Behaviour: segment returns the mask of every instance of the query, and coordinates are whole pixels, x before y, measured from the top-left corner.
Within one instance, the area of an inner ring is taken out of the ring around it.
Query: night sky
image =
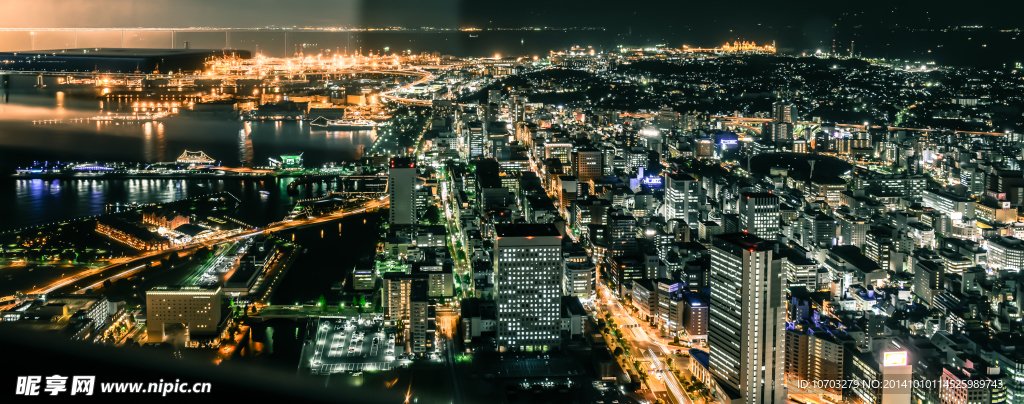
[[[237,28],[276,27],[466,27],[487,28],[532,26],[579,27],[604,27],[626,45],[647,45],[661,43],[675,45],[717,46],[726,41],[751,40],[763,43],[777,41],[781,53],[795,54],[834,50],[846,54],[852,40],[865,57],[942,57],[941,52],[961,55],[959,65],[984,58],[1003,63],[1019,62],[1010,53],[1024,53],[1024,37],[995,31],[1022,27],[1018,17],[1024,13],[1024,1],[982,0],[967,2],[935,1],[826,1],[796,0],[774,1],[689,1],[537,0],[492,1],[476,0],[64,0],[0,1],[0,28],[172,28],[207,27]],[[920,30],[971,25],[983,25],[995,33],[988,36],[919,34]]]
[[[913,26],[980,25],[1015,28],[1021,25],[1017,19],[1024,9],[1024,2],[983,0],[967,2],[935,1],[818,1],[802,0],[770,1],[643,1],[580,0],[560,1],[520,0],[508,1],[447,0],[79,0],[0,1],[0,27],[25,28],[68,27],[181,27],[207,26],[230,27],[363,25],[370,26],[487,26],[504,27],[530,25],[593,26],[671,29],[684,25],[702,29],[754,29],[757,25],[770,26],[828,24],[842,18],[844,14],[867,13],[872,20]]]

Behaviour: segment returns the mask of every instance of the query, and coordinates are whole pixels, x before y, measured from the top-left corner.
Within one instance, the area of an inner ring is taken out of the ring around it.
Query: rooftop
[[[773,250],[773,243],[763,239],[755,235],[744,232],[742,233],[732,233],[717,235],[715,237],[716,244],[719,242],[725,242],[746,249],[761,251]]]
[[[561,235],[552,223],[546,224],[522,224],[502,225],[496,226],[496,231],[497,237],[560,237]]]

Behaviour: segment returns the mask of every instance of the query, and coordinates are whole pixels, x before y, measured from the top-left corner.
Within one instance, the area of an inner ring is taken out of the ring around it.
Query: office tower
[[[810,231],[809,236],[804,242],[804,247],[809,248],[825,248],[830,247],[835,244],[837,233],[837,220],[825,214],[819,213],[810,221]]]
[[[470,158],[483,156],[484,152],[484,124],[479,121],[468,122],[468,129],[466,145],[468,146],[468,154]]]
[[[564,216],[567,216],[572,210],[572,204],[579,198],[579,183],[576,177],[567,175],[557,177],[558,201],[559,207],[566,212]]]
[[[710,349],[710,371],[718,380],[720,386],[733,390],[747,403],[762,403],[781,404],[784,397],[783,381],[784,329],[785,308],[783,291],[785,284],[780,265],[772,265],[773,244],[751,234],[732,233],[715,236],[712,242],[711,259],[711,292],[708,337]]]
[[[220,321],[220,310],[221,288],[217,286],[210,287],[202,286],[158,286],[146,292],[148,343],[159,343],[164,341],[164,327],[168,324],[184,324],[190,335],[209,334],[216,334],[218,325]]]
[[[636,225],[636,219],[630,214],[625,212],[621,209],[617,209],[616,211],[609,213],[608,223],[611,230],[611,238],[612,244],[610,249],[613,256],[621,256],[637,252]]]
[[[564,167],[569,165],[573,147],[572,143],[563,139],[553,139],[545,143],[544,150],[545,159],[556,159],[560,161]]]
[[[390,198],[390,210],[389,225],[416,225],[415,188],[415,184],[417,176],[417,171],[412,160],[408,158],[391,158],[388,179],[388,191]]]
[[[989,240],[988,249],[988,266],[994,269],[1003,269],[1011,271],[1019,271],[1024,269],[1024,241],[1014,237],[999,236]]]
[[[501,352],[533,350],[546,350],[560,346],[560,281],[562,277],[563,263],[560,234],[553,224],[543,224],[497,225],[494,252],[494,299],[498,307],[497,324],[497,344]]]
[[[563,278],[562,291],[564,296],[575,296],[582,300],[588,300],[594,292],[596,278],[596,267],[580,244],[571,243],[564,246],[563,251],[564,273]]]
[[[665,199],[663,215],[667,222],[674,219],[680,219],[686,222],[690,228],[697,228],[699,224],[699,210],[700,198],[703,191],[698,181],[690,175],[681,173],[667,175]]]
[[[642,168],[647,168],[650,158],[647,149],[640,147],[632,147],[624,152],[625,165],[626,163],[625,171],[629,173],[635,173]]]
[[[913,283],[914,287],[913,291],[924,303],[928,308],[933,307],[936,296],[944,291],[945,277],[945,273],[943,264],[937,262],[924,260],[915,260]]]
[[[776,195],[769,193],[741,193],[739,200],[740,227],[749,233],[773,241],[779,232],[779,213],[780,209],[779,199]]]
[[[578,179],[580,183],[587,183],[593,180],[600,179],[603,174],[603,156],[601,152],[595,149],[589,148],[578,149],[573,155],[572,164],[572,172]]]
[[[412,283],[409,298],[409,308],[410,314],[409,323],[411,347],[413,353],[421,355],[428,355],[434,352],[436,347],[435,335],[436,325],[435,318],[436,312],[435,301],[431,299],[428,294],[428,286],[427,282],[421,281]]]
[[[839,244],[844,245],[852,245],[860,247],[864,247],[866,243],[867,234],[870,229],[870,223],[867,219],[850,215],[841,214],[837,216],[838,218],[840,233]]]

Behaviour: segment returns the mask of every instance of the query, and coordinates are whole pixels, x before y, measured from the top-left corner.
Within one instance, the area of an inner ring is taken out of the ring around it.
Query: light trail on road
[[[692,404],[692,403],[683,391],[678,379],[669,371],[657,356],[652,349],[648,349],[648,356],[662,374],[664,374],[663,380],[665,385],[668,386],[675,399],[678,404]],[[671,382],[667,381],[671,378]]]
[[[85,291],[96,287],[102,285],[102,283],[108,280],[113,281],[125,277],[129,276],[133,274],[146,267],[145,265],[140,265],[105,279],[97,282],[84,288],[80,289],[73,293],[80,294],[85,293]]]

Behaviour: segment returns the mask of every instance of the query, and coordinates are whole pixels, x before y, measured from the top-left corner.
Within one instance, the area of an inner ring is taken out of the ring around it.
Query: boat
[[[263,196],[268,196],[270,194],[269,192],[265,190],[262,190],[258,192]]]
[[[470,34],[469,37],[471,38],[475,38],[479,36],[480,35],[476,35]]]
[[[327,129],[338,130],[367,130],[372,129],[377,125],[374,121],[352,119],[330,120],[320,117],[311,122],[311,125]]]

